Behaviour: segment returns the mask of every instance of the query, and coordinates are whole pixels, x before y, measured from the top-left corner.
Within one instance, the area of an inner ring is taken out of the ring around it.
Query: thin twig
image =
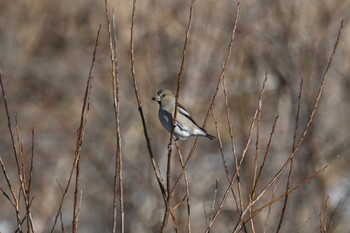
[[[336,158],[334,159],[329,163],[325,165],[314,173],[296,185],[292,187],[286,192],[276,198],[269,203],[266,204],[259,208],[254,212],[254,216],[255,216],[265,208],[269,205],[275,203],[280,200],[286,195],[291,193],[305,185],[310,182],[314,179],[322,172],[325,170],[335,162],[339,157],[340,156],[336,156]],[[253,204],[254,205],[256,202],[253,203]],[[248,218],[247,220],[244,221],[248,221]]]
[[[272,204],[271,204],[268,209],[268,212],[266,216],[264,225],[264,229],[263,233],[265,233],[267,228],[267,224],[270,216]],[[278,184],[277,182],[273,190],[273,192],[271,197],[271,201],[274,199],[276,192]]]
[[[301,78],[300,83],[298,99],[297,111],[296,113],[295,126],[293,138],[292,153],[295,149],[295,147],[298,130],[299,125],[299,121],[301,104],[301,100],[303,85],[303,78]],[[282,226],[282,224],[284,216],[287,206],[288,199],[288,195],[286,195],[284,199],[284,201],[282,209],[278,226],[276,232],[277,233],[279,232]],[[286,190],[287,191],[289,190],[292,174],[292,173],[294,166],[294,156],[291,160],[289,170],[287,181]]]
[[[238,161],[233,133],[233,129],[231,121],[230,113],[229,108],[229,104],[228,100],[227,93],[225,74],[223,74],[222,82],[223,86],[223,90],[225,101],[225,106],[227,122],[229,126],[229,132],[231,140],[231,148],[232,154],[235,164],[235,168],[237,172],[237,177],[240,177],[238,165],[239,167]],[[238,201],[239,205],[237,211],[240,215],[243,208],[243,204],[241,188],[240,180],[238,178],[237,183],[238,197]],[[232,193],[236,200],[233,190],[232,189]],[[229,177],[228,173],[227,176],[228,177]]]
[[[241,220],[237,226],[243,226],[243,222],[244,223],[248,221],[253,217],[260,213],[262,210],[271,205],[277,202],[283,198],[287,195],[302,187],[314,179],[322,172],[334,163],[339,157],[339,155],[337,155],[332,161],[328,163],[308,177],[296,185],[291,188],[286,192],[275,198],[271,201],[263,205],[255,210],[252,214],[252,216],[249,216]],[[256,204],[257,202],[263,195],[266,190],[264,189],[256,198],[253,202],[249,203],[249,204],[243,212],[242,216],[244,216],[251,207],[252,206]],[[238,232],[240,228],[241,227],[237,227],[234,231],[234,232]]]
[[[187,209],[187,232],[190,233],[191,231],[191,212],[190,197],[189,182],[188,177],[186,172],[185,170],[184,177],[185,184],[186,190],[186,195]],[[175,143],[177,150],[181,167],[185,166],[184,165],[183,157],[177,143],[175,141]]]
[[[19,219],[21,219],[20,215],[19,202],[16,196],[12,187],[12,185],[6,171],[5,166],[3,162],[1,157],[0,156],[0,161],[1,167],[7,183],[7,185],[9,189],[13,199],[12,201],[10,197],[9,197],[2,188],[0,188],[3,194],[9,201],[14,208],[16,213],[16,217],[18,228],[18,230],[22,231],[21,223],[20,225],[21,220]]]
[[[222,82],[225,101],[225,105],[227,122],[229,126],[229,132],[231,140],[231,149],[232,153],[235,163],[235,167],[237,174],[237,185],[239,209],[238,207],[237,211],[240,216],[243,208],[243,199],[241,189],[241,183],[239,178],[240,176],[240,172],[238,158],[236,153],[236,149],[235,144],[233,133],[233,129],[230,116],[229,105],[227,94],[226,81],[224,73],[223,75]],[[233,190],[232,191],[232,192],[235,198],[235,196]]]
[[[30,230],[34,233],[34,223],[31,215],[29,211],[29,205],[25,186],[23,178],[22,169],[22,165],[17,152],[17,147],[15,142],[13,133],[12,129],[12,125],[11,121],[9,107],[8,109],[7,99],[4,86],[2,80],[2,73],[0,69],[0,85],[2,90],[4,103],[7,119],[8,127],[10,134],[12,145],[16,162],[17,168],[18,177],[20,185],[20,192],[21,190],[23,197],[24,195],[24,201],[27,213],[29,213],[30,226]],[[18,204],[20,200],[20,198],[19,197],[18,200]]]
[[[304,140],[313,120],[314,115],[317,109],[323,90],[325,83],[326,80],[328,76],[328,72],[337,48],[341,33],[343,26],[343,21],[342,19],[334,47],[325,71],[320,85],[317,97],[315,99],[315,103],[313,109],[311,113],[308,121],[304,129],[301,137],[296,145],[294,150],[289,156],[285,163],[283,165],[270,181],[263,189],[263,190],[259,196],[261,197],[269,188],[281,175],[284,170],[288,165],[292,158],[295,156]]]
[[[257,127],[256,125],[256,136],[255,151],[255,155],[253,169],[253,179],[251,192],[249,201],[253,201],[251,200],[254,199],[255,191],[255,187],[257,175],[258,162],[259,156],[259,137],[261,121],[261,113],[263,104],[261,99],[258,106]],[[253,218],[252,218],[250,222],[251,224],[251,228],[253,233],[255,233],[255,228]],[[250,212],[251,214],[251,209]]]
[[[76,145],[75,156],[70,173],[68,180],[61,199],[59,205],[54,221],[53,225],[51,229],[51,233],[53,233],[56,225],[57,221],[62,209],[63,203],[68,192],[74,172],[77,167],[78,162],[79,164],[80,157],[87,120],[87,113],[88,113],[91,96],[92,82],[93,78],[92,73],[93,68],[97,49],[98,41],[100,33],[101,26],[100,24],[98,30],[94,48],[92,61],[87,82],[84,98],[82,110],[81,114],[80,125],[78,129]],[[78,220],[78,189],[79,173],[77,169],[75,191],[74,196],[73,223],[73,232],[77,232],[78,224],[77,226]]]
[[[30,170],[29,174],[28,189],[27,188],[28,196],[31,190],[31,188],[34,166],[34,148],[35,142],[34,144],[35,139],[35,135],[34,126],[32,129],[32,138],[31,155]]]
[[[113,212],[113,227],[112,232],[115,233],[117,226],[117,200],[119,195],[120,213],[120,232],[123,233],[124,231],[124,213],[123,188],[122,165],[122,148],[121,143],[120,122],[119,107],[120,109],[119,94],[119,90],[118,67],[117,54],[116,37],[115,16],[113,10],[112,17],[112,25],[111,25],[109,17],[107,0],[105,0],[105,7],[109,37],[110,53],[111,62],[112,68],[111,73],[112,81],[113,103],[115,120],[116,128],[116,162],[115,166],[114,187]]]
[[[254,123],[256,120],[258,110],[258,106],[257,105],[255,113],[251,122],[250,128],[247,141],[244,149],[242,153],[242,156],[237,167],[232,176],[231,181],[222,198],[220,202],[220,204],[212,218],[210,222],[209,227],[207,227],[206,232],[207,233],[212,225],[213,225],[222,209],[230,191],[233,186],[234,182],[236,178],[239,179],[239,170],[245,158],[250,142],[253,129],[254,125]],[[260,97],[259,95],[258,105],[259,105],[263,96],[267,79],[267,73],[266,73],[262,88],[261,87]],[[241,219],[244,215],[244,212],[243,212],[239,214]],[[252,206],[250,205],[248,204],[248,206]]]
[[[216,201],[218,188],[218,178],[216,178],[215,187],[212,201],[211,210],[211,216],[209,218],[209,222],[213,217],[213,216],[215,208]],[[207,227],[209,227],[209,229],[208,233],[210,232],[211,228],[209,225],[209,223],[207,223]]]
[[[279,120],[279,114],[278,112],[275,118],[269,138],[264,155],[263,161],[259,169],[258,174],[256,178],[255,184],[254,187],[254,193],[255,193],[258,182],[260,179],[262,172],[263,169],[265,165],[269,151],[272,141],[272,139],[276,129],[278,118]]]
[[[135,61],[134,46],[134,32],[135,18],[136,4],[136,0],[133,0],[133,4],[132,15],[130,31],[131,34],[130,39],[130,47],[131,69],[131,73],[136,100],[138,105],[138,109],[141,119],[145,138],[147,147],[151,161],[152,167],[158,183],[164,200],[166,200],[168,194],[166,190],[166,186],[162,178],[161,177],[160,170],[155,160],[155,159],[148,134],[147,127],[142,107],[142,103],[138,93],[137,83],[135,73],[135,69],[134,65]]]
[[[230,177],[228,167],[226,163],[226,162],[223,149],[223,144],[221,138],[219,129],[218,124],[218,122],[216,116],[215,110],[213,107],[212,112],[212,114],[213,118],[217,133],[217,139],[219,144],[220,152],[223,163],[223,164],[225,171],[227,180],[230,185],[231,180],[230,179]],[[239,209],[239,206],[237,198],[234,192],[233,188],[231,188],[231,192],[235,202],[236,208],[237,209]],[[212,210],[212,214],[214,211],[215,210]]]
[[[337,205],[332,212],[330,216],[329,223],[327,228],[330,233],[331,231],[331,229],[334,217],[335,217],[336,211],[337,211],[339,206],[340,206],[341,202],[339,201]]]
[[[120,120],[120,104],[119,89],[118,66],[117,56],[116,35],[115,16],[113,11],[113,35],[114,39],[115,57],[115,78],[113,82],[113,84],[115,91],[113,91],[114,95],[114,99],[116,121],[117,141],[117,150],[116,154],[117,160],[117,165],[119,161],[119,166],[117,166],[117,172],[119,179],[119,192],[120,218],[120,233],[124,233],[125,229],[125,225],[124,220],[125,222],[124,203],[123,178],[123,170],[122,147],[121,141]]]
[[[76,146],[75,155],[75,161],[76,177],[75,182],[74,201],[73,206],[74,204],[73,215],[73,233],[76,233],[78,230],[78,224],[79,202],[79,183],[80,165],[80,161],[83,139],[87,122],[87,116],[89,109],[90,102],[91,96],[92,83],[93,79],[92,72],[94,64],[96,58],[96,54],[101,25],[99,25],[93,53],[92,62],[90,68],[86,89],[85,93],[83,106],[82,108],[80,125],[78,131]],[[74,164],[72,170],[74,170]]]
[[[214,92],[213,96],[210,102],[209,109],[208,107],[207,113],[202,126],[205,127],[206,123],[209,118],[210,112],[211,112],[214,105],[215,100],[221,83],[227,69],[229,61],[230,61],[232,51],[233,43],[238,22],[238,18],[240,9],[240,2],[237,3],[237,8],[235,16],[233,22],[233,30],[232,30],[230,43],[229,43],[227,55],[225,59],[221,73],[219,76],[215,91]],[[183,174],[183,172],[192,156],[195,150],[198,140],[198,138],[196,138],[194,143],[188,156],[184,164],[184,168],[183,168],[181,173],[180,174],[177,178],[171,192],[174,192]]]
[[[59,215],[60,215],[61,231],[64,233],[66,232],[65,226],[63,220],[63,215],[61,211],[60,211]],[[60,189],[62,196],[64,192],[62,187],[56,178],[56,183],[57,183]]]
[[[171,185],[171,166],[172,150],[174,139],[174,133],[176,125],[177,111],[178,101],[181,88],[181,85],[184,69],[187,56],[187,48],[190,31],[192,22],[193,8],[195,0],[191,1],[189,17],[185,37],[182,60],[180,70],[178,75],[177,90],[175,96],[175,106],[174,111],[173,126],[172,128],[168,145],[167,168],[166,175],[167,173],[167,187],[166,185],[168,195],[165,204],[165,209],[162,226],[161,227],[161,232],[163,233],[167,230],[166,229],[168,223],[169,215],[171,208],[171,202],[174,192],[172,192]],[[182,170],[181,174],[185,171],[183,170]],[[185,168],[184,166],[183,169]]]

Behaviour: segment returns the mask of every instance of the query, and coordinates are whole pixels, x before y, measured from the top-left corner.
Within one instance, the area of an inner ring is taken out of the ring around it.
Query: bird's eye
[[[166,96],[167,95],[163,93],[161,96],[162,98]]]

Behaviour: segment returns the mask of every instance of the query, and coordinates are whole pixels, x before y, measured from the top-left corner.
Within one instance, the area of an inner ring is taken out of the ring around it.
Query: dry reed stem
[[[185,38],[183,50],[182,60],[180,70],[178,75],[177,90],[175,96],[175,106],[174,113],[173,124],[168,145],[167,165],[166,176],[167,177],[166,181],[166,185],[168,195],[165,202],[165,208],[162,226],[161,227],[161,232],[164,233],[166,230],[171,209],[171,203],[174,193],[171,188],[171,164],[172,152],[174,140],[174,133],[176,125],[177,111],[178,101],[181,88],[181,84],[183,76],[183,73],[187,56],[187,50],[188,40],[192,22],[193,7],[195,0],[192,0],[189,11],[189,16]],[[183,171],[182,169],[181,174],[184,172],[185,167],[183,165]]]
[[[7,118],[8,127],[10,135],[16,163],[17,167],[17,172],[20,185],[20,191],[18,192],[22,193],[22,194],[24,198],[24,202],[26,210],[27,216],[29,218],[30,224],[30,228],[27,230],[34,232],[34,222],[31,215],[29,207],[29,199],[27,196],[25,184],[25,180],[23,178],[22,167],[25,164],[21,164],[21,162],[17,152],[17,147],[14,138],[11,121],[9,107],[8,109],[7,99],[4,86],[2,80],[2,73],[0,69],[0,84],[3,95],[5,110]],[[18,198],[18,211],[20,208],[19,204],[20,202],[20,198]]]
[[[13,199],[12,201],[10,197],[0,186],[0,189],[5,197],[6,198],[8,199],[10,203],[13,207],[16,213],[16,219],[17,223],[18,231],[22,232],[21,221],[19,205],[19,201],[16,196],[12,187],[12,185],[6,171],[6,169],[1,157],[0,156],[0,161],[1,167],[9,189]]]
[[[256,197],[254,201],[250,202],[247,207],[243,212],[242,216],[244,216],[247,211],[258,201],[271,186],[280,176],[289,163],[293,158],[298,150],[304,139],[309,129],[311,124],[322,94],[324,85],[327,78],[328,71],[333,60],[334,55],[336,51],[340,37],[343,26],[343,19],[340,26],[335,44],[331,55],[327,64],[327,67],[324,73],[320,86],[315,102],[313,109],[311,113],[308,121],[303,131],[302,135],[297,144],[295,148],[279,171],[278,171],[268,184],[263,188],[260,194]],[[329,163],[327,165],[302,182],[290,189],[280,196],[273,201],[267,204],[272,204],[281,199],[290,193],[304,185],[312,179],[316,177],[318,174],[329,166]],[[237,232],[243,224],[248,221],[257,214],[263,209],[269,205],[264,205],[264,206],[256,210],[249,218],[239,222],[238,226],[233,232]]]
[[[61,211],[60,210],[59,216],[60,214],[59,218],[60,216],[61,230],[62,232],[66,232],[66,231],[63,220],[63,215]],[[56,178],[56,182],[60,190],[62,195],[63,195],[64,191],[62,187]]]
[[[329,219],[329,223],[327,228],[329,232],[331,232],[332,226],[333,221],[336,213],[339,207],[341,202],[338,202],[337,205],[332,212]]]
[[[34,144],[35,140],[35,131],[33,126],[32,131],[32,135],[31,142],[32,140],[31,153],[30,165],[29,178],[27,191],[28,193],[28,196],[31,190],[32,179],[33,175],[34,167],[34,154],[35,146],[34,148],[35,142]]]
[[[20,133],[18,125],[18,115],[16,111],[15,118],[15,124],[16,136],[17,144],[19,147],[19,155],[20,161],[22,172],[21,170],[22,175],[23,185],[25,189],[26,196],[25,197],[28,204],[27,203],[26,213],[24,218],[21,222],[22,225],[24,221],[25,220],[26,220],[27,226],[27,232],[33,232],[33,229],[31,225],[30,216],[30,209],[32,201],[30,197],[30,193],[29,184],[27,184],[26,169],[26,157],[25,157],[23,144],[20,138]],[[20,202],[19,203],[19,208],[20,206]],[[19,200],[20,201],[20,197]]]
[[[121,143],[120,120],[120,111],[119,88],[118,67],[116,39],[115,14],[113,10],[112,17],[112,25],[110,21],[108,6],[107,0],[105,0],[105,12],[107,20],[108,33],[109,37],[110,55],[112,69],[111,70],[113,101],[114,112],[116,128],[116,162],[115,166],[114,187],[113,212],[113,221],[112,232],[115,233],[117,229],[117,200],[119,195],[119,200],[120,210],[119,208],[120,216],[120,232],[124,233],[125,229],[125,220],[124,205],[123,182],[123,172],[122,147]]]
[[[212,214],[214,213],[216,200],[218,188],[218,178],[216,178],[215,186],[212,200],[211,209],[211,214],[209,217],[205,207],[205,201],[203,204],[204,208],[205,220],[206,227],[209,227],[209,222],[212,218]],[[210,231],[212,229],[209,229],[209,233]]]
[[[303,87],[303,78],[301,78],[300,82],[299,93],[297,103],[298,101],[296,116],[295,122],[295,126],[293,138],[292,153],[295,149],[295,146],[297,135],[299,124],[300,113],[301,103],[301,99]],[[284,199],[284,201],[282,209],[278,226],[276,233],[278,233],[280,230],[281,229],[284,216],[287,206],[288,199],[288,195],[286,195]],[[292,173],[294,166],[294,156],[291,160],[288,175],[286,188],[286,192],[289,189],[292,175]]]
[[[226,57],[223,65],[222,70],[219,76],[217,84],[212,98],[203,123],[202,126],[204,129],[209,116],[211,111],[214,105],[219,88],[226,71],[230,60],[232,51],[233,43],[238,22],[238,18],[240,9],[240,3],[238,0],[237,6],[236,4],[237,8],[234,18],[233,23],[233,27]],[[187,165],[195,150],[198,140],[198,138],[196,138],[194,143],[188,156],[184,164],[184,168],[183,168],[181,173],[180,174],[177,178],[173,187],[171,191],[171,194],[175,190],[183,174],[183,170],[187,167]]]
[[[232,176],[231,181],[222,198],[220,202],[220,204],[212,218],[206,230],[206,233],[208,233],[212,225],[213,225],[222,209],[230,191],[234,184],[235,179],[237,178],[237,182],[239,183],[240,182],[239,177],[239,170],[243,162],[250,143],[252,132],[254,126],[254,122],[256,121],[257,114],[259,105],[261,104],[261,100],[263,96],[267,79],[267,71],[265,74],[265,78],[263,83],[259,98],[255,113],[250,125],[250,128],[247,141],[240,160],[238,166],[236,166],[236,170],[235,170],[233,175]],[[239,214],[241,219],[244,215],[244,212],[243,212]]]
[[[327,196],[325,201],[325,205],[324,210],[322,215],[322,211],[321,210],[319,214],[320,226],[320,231],[321,233],[325,233],[328,232],[327,229],[327,223],[326,225],[327,220],[328,206],[329,196]]]
[[[339,155],[337,155],[332,161],[328,163],[308,177],[291,188],[287,191],[275,198],[271,201],[263,205],[255,210],[252,214],[252,216],[249,216],[239,221],[239,222],[233,232],[237,232],[240,230],[240,226],[244,226],[244,223],[250,221],[251,217],[254,217],[267,207],[279,201],[287,195],[291,193],[305,185],[315,178],[322,172],[330,166],[338,159]],[[249,203],[249,204],[243,212],[243,216],[248,212],[251,207],[252,206],[256,204],[258,200],[262,197],[263,193],[267,190],[263,190],[256,198],[253,202]]]
[[[267,232],[266,231],[267,225],[271,212],[271,209],[272,205],[273,204],[269,205],[268,212],[266,216],[264,225],[264,229],[263,233]],[[276,183],[272,194],[271,197],[271,202],[274,199],[276,192],[278,184],[279,183]]]
[[[222,83],[225,102],[226,117],[228,125],[229,125],[229,131],[231,142],[231,147],[232,153],[235,163],[235,168],[237,172],[237,176],[239,176],[238,161],[233,133],[233,128],[232,126],[230,113],[229,108],[229,104],[227,95],[227,91],[225,78],[225,74],[223,74]],[[239,214],[241,214],[241,212],[243,208],[243,201],[241,189],[241,185],[239,179],[238,180],[237,185],[239,208],[237,208]],[[232,189],[232,193],[236,201],[236,199],[234,193],[234,192]],[[228,177],[230,176],[227,173],[227,177]],[[228,179],[229,182],[229,178]]]
[[[78,131],[75,154],[76,162],[76,179],[74,195],[73,222],[73,233],[76,233],[78,230],[79,198],[79,184],[80,164],[81,150],[87,122],[87,116],[89,109],[91,97],[92,82],[93,80],[92,72],[94,64],[96,58],[96,54],[101,25],[99,25],[93,53],[91,65],[88,78],[84,99],[81,115],[81,120],[80,125]],[[74,171],[74,165],[72,169]]]
[[[263,169],[265,165],[269,151],[272,141],[272,139],[276,129],[278,120],[279,118],[279,113],[277,113],[277,114],[274,121],[270,134],[269,138],[264,155],[264,157],[261,165],[259,169],[258,174],[256,178],[253,190],[254,194],[256,191],[256,189],[258,182],[260,179],[262,172]]]
[[[116,70],[116,77],[113,81],[114,96],[115,113],[116,121],[117,141],[116,164],[117,171],[115,172],[118,174],[119,178],[119,197],[120,213],[121,217],[120,218],[120,226],[121,224],[120,231],[122,233],[124,233],[125,229],[124,197],[123,188],[123,170],[122,147],[121,141],[120,120],[120,105],[119,88],[118,69],[117,54],[116,37],[115,16],[113,11],[113,34],[115,47],[115,51],[116,57],[115,56]]]
[[[334,216],[339,206],[340,202],[339,201],[337,205],[334,209],[329,217],[328,218],[329,210],[329,196],[327,196],[325,200],[324,209],[322,215],[322,210],[319,214],[320,226],[320,232],[323,233],[331,232],[331,228],[333,221]],[[327,221],[329,222],[327,226]]]
[[[257,176],[257,172],[259,155],[259,140],[260,136],[259,135],[260,131],[261,117],[262,105],[263,107],[262,99],[260,103],[258,106],[257,126],[256,127],[256,136],[255,151],[255,155],[253,169],[253,179],[251,193],[249,199],[250,203],[254,197],[255,193],[255,188]],[[255,229],[253,218],[250,220],[252,232],[254,233],[256,232]],[[251,209],[250,212],[251,214]]]
[[[214,122],[216,129],[217,135],[217,139],[219,144],[220,152],[223,163],[223,164],[225,171],[227,180],[230,185],[230,181],[231,182],[228,168],[226,162],[223,150],[223,144],[221,139],[220,132],[218,127],[218,123],[215,112],[214,107],[212,110],[212,114],[214,121]],[[234,192],[233,188],[231,188],[231,192],[235,202],[236,208],[237,209],[239,209],[239,206],[237,198]],[[211,211],[214,212],[214,210]]]
[[[147,127],[142,107],[142,103],[138,93],[137,82],[136,80],[134,62],[135,64],[134,43],[134,32],[135,18],[136,4],[136,0],[133,0],[133,4],[132,15],[130,31],[131,34],[130,39],[130,47],[131,69],[131,74],[133,82],[133,86],[136,99],[138,105],[138,109],[141,119],[145,138],[147,147],[151,161],[152,167],[158,183],[164,200],[165,201],[168,195],[166,188],[166,186],[161,176],[159,167],[158,166],[155,160],[155,159],[148,134]]]
[[[50,232],[53,233],[56,225],[57,221],[62,209],[63,203],[68,192],[75,169],[77,168],[79,163],[81,150],[83,142],[87,120],[87,113],[88,113],[91,96],[92,82],[93,78],[92,74],[92,70],[94,65],[97,48],[101,25],[99,25],[93,53],[92,61],[87,82],[83,103],[80,122],[80,125],[77,132],[77,138],[76,145],[75,156],[67,183],[60,201],[56,216],[55,217],[53,225]],[[74,196],[74,201],[73,218],[72,222],[73,226],[73,232],[77,232],[78,225],[78,220],[77,216],[78,212],[78,188],[79,174],[78,169],[76,171],[76,182]]]
[[[294,150],[289,156],[285,163],[283,165],[270,181],[262,190],[262,191],[259,196],[259,198],[265,193],[274,182],[278,179],[293,157],[295,156],[304,140],[309,128],[310,128],[313,118],[318,106],[323,90],[330,66],[333,60],[334,55],[336,51],[340,37],[343,26],[343,19],[341,22],[336,41],[331,55],[322,79],[318,93],[316,98],[315,99],[315,103],[313,109],[311,113],[308,121],[304,129],[301,137],[296,145],[295,149]],[[255,202],[258,200],[254,201]]]
[[[27,196],[29,204],[29,208],[27,209],[30,209],[31,204],[34,197],[31,198],[31,187],[33,174],[34,164],[34,148],[35,142],[34,144],[35,139],[34,126],[32,129],[32,133],[31,142],[32,140],[31,151],[30,164],[29,177],[27,186],[27,190],[26,191],[28,196]],[[27,211],[26,210],[27,220],[27,229],[31,229],[30,224],[30,219],[28,216],[29,212]]]
[[[186,195],[185,197],[187,205],[187,232],[190,233],[191,231],[191,212],[190,197],[189,182],[188,177],[186,171],[184,171],[184,178],[186,191]],[[179,161],[181,165],[182,168],[184,165],[183,157],[177,143],[175,142],[176,147],[177,149]]]

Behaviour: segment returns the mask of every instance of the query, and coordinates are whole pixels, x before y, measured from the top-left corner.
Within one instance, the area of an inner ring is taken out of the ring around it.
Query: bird
[[[175,141],[180,140],[185,140],[192,136],[202,136],[207,138],[213,141],[216,137],[210,134],[204,129],[198,125],[189,113],[181,104],[177,104],[177,108],[176,122],[174,122],[174,111],[175,107],[176,99],[174,95],[170,90],[166,89],[160,89],[157,94],[151,99],[159,103],[159,107],[158,116],[161,123],[166,130],[171,133],[171,132],[175,124],[174,135]]]

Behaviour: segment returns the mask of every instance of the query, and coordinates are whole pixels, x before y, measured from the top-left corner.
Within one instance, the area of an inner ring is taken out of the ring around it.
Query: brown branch
[[[185,170],[184,174],[184,178],[186,190],[186,195],[185,197],[187,205],[187,232],[190,233],[191,231],[191,210],[190,197],[189,182],[188,177]],[[176,147],[177,149],[179,161],[181,165],[182,168],[184,165],[183,157],[177,143],[175,142]]]
[[[151,161],[152,167],[158,183],[164,200],[166,200],[168,194],[166,190],[166,186],[162,178],[161,177],[160,170],[155,160],[155,159],[148,134],[147,127],[142,107],[142,103],[138,93],[137,83],[135,73],[135,69],[134,65],[135,61],[134,46],[134,34],[135,18],[136,4],[136,0],[133,0],[133,4],[132,15],[130,31],[131,35],[130,40],[130,46],[131,68],[131,73],[136,100],[138,105],[138,109],[141,119],[144,132],[144,135],[146,142],[147,147]]]
[[[339,157],[339,155],[337,155],[335,159],[334,159],[329,163],[328,163],[311,175],[296,185],[291,188],[286,192],[275,198],[271,201],[265,204],[258,208],[253,212],[252,217],[256,216],[258,214],[264,209],[269,206],[277,202],[283,198],[287,195],[302,187],[314,179],[322,172],[334,163]],[[253,205],[261,198],[261,194],[250,204]],[[251,216],[250,216],[246,218],[241,222],[246,222],[250,220]],[[246,213],[250,207],[249,205],[246,210],[242,213]],[[234,231],[237,232],[238,228]]]
[[[75,181],[74,202],[73,217],[73,233],[76,233],[78,230],[78,224],[79,202],[79,183],[80,165],[80,161],[83,139],[87,122],[87,116],[89,109],[90,102],[91,96],[92,83],[93,79],[92,72],[94,64],[96,57],[96,53],[101,26],[100,24],[98,30],[93,53],[92,61],[89,73],[86,89],[85,93],[83,106],[82,108],[80,125],[78,131],[76,146],[75,155],[76,178]],[[73,166],[72,172],[74,169],[74,164]]]
[[[10,135],[15,158],[17,167],[17,172],[20,185],[20,191],[24,197],[24,203],[26,208],[26,212],[30,214],[28,214],[30,222],[30,230],[34,232],[34,223],[31,215],[29,211],[29,204],[26,192],[25,181],[23,178],[23,174],[22,172],[23,170],[20,158],[19,157],[17,151],[17,147],[15,142],[13,133],[12,129],[12,125],[11,121],[9,107],[8,109],[7,99],[4,86],[2,80],[2,73],[0,69],[0,85],[2,90],[5,109],[6,114],[7,118],[8,127]],[[20,198],[18,198],[18,203],[20,203]]]
[[[76,182],[74,196],[73,223],[73,232],[77,232],[78,224],[78,191],[79,171],[78,166],[80,159],[80,155],[84,137],[87,120],[87,115],[89,108],[91,96],[92,82],[93,78],[92,73],[93,68],[97,49],[98,41],[100,33],[101,26],[100,24],[98,30],[94,48],[92,61],[87,82],[84,98],[82,110],[81,114],[80,125],[78,129],[76,145],[75,156],[70,173],[68,180],[58,207],[57,213],[55,217],[53,225],[51,229],[51,233],[53,233],[56,225],[57,221],[62,209],[63,203],[68,192],[75,169],[76,169]]]
[[[221,157],[225,171],[227,180],[230,185],[230,183],[231,181],[227,164],[226,163],[226,162],[223,149],[223,144],[221,138],[217,120],[214,108],[212,110],[212,114],[213,118],[217,133],[217,138],[219,145]],[[239,209],[239,206],[237,198],[234,192],[233,188],[231,188],[231,192],[235,202],[236,208]],[[214,210],[214,208],[212,211],[213,214]]]
[[[7,185],[9,189],[13,199],[12,201],[8,194],[1,188],[0,188],[3,194],[9,201],[14,208],[16,213],[16,218],[19,232],[22,229],[21,224],[21,220],[20,214],[19,201],[16,196],[12,187],[12,185],[6,171],[5,166],[3,162],[1,157],[0,156],[0,161],[1,167],[7,183]]]
[[[162,226],[161,227],[161,232],[163,233],[167,230],[166,229],[168,223],[169,215],[171,208],[171,202],[174,192],[172,192],[171,187],[171,166],[172,150],[174,139],[174,133],[176,125],[177,112],[177,108],[175,107],[174,110],[173,126],[171,132],[168,146],[167,167],[167,172],[166,170],[167,178],[167,191],[168,195],[166,200],[165,203],[165,209]],[[183,53],[181,65],[178,77],[177,88],[177,90],[175,96],[175,105],[176,107],[178,104],[179,94],[181,89],[181,85],[184,69],[185,64],[187,56],[187,48],[189,36],[190,31],[192,22],[193,8],[195,0],[191,1],[189,17],[187,27],[184,44],[183,51]],[[181,173],[181,174],[185,171],[183,170],[182,169]],[[185,169],[184,165],[183,169]]]
[[[299,123],[300,111],[301,103],[301,99],[303,84],[303,78],[301,78],[300,83],[298,99],[297,111],[296,113],[295,126],[293,138],[292,153],[295,149],[295,146],[298,129]],[[284,201],[282,209],[278,226],[276,233],[278,233],[280,230],[281,229],[284,216],[287,206],[288,199],[288,195],[286,195],[284,199]],[[294,157],[291,159],[290,166],[287,180],[286,191],[290,190],[289,189],[292,175],[292,173],[294,166]]]
[[[114,187],[113,213],[113,227],[112,232],[115,233],[117,229],[117,200],[119,195],[120,213],[120,232],[123,233],[124,231],[124,210],[123,191],[122,160],[122,148],[121,143],[120,122],[120,118],[119,111],[120,107],[119,94],[118,64],[117,57],[116,34],[115,19],[114,10],[112,16],[112,25],[111,25],[109,17],[107,0],[105,0],[105,12],[107,20],[108,31],[109,35],[110,55],[112,68],[111,73],[112,81],[113,103],[115,120],[116,128],[116,162],[115,166]]]
[[[231,35],[230,43],[229,43],[227,55],[225,60],[223,66],[221,73],[219,76],[215,91],[214,92],[213,96],[210,102],[209,109],[208,107],[207,113],[202,126],[205,127],[207,121],[214,105],[215,100],[221,83],[227,69],[229,61],[230,61],[232,51],[233,43],[238,22],[238,18],[240,9],[240,2],[238,2],[237,5],[237,9],[233,22],[233,27]],[[195,150],[198,140],[198,138],[196,138],[194,143],[188,156],[184,164],[184,168],[183,168],[181,173],[180,174],[177,178],[173,187],[171,193],[175,190],[183,174],[183,172],[192,156]]]
[[[264,93],[266,81],[267,81],[267,73],[266,73],[262,88],[260,94],[258,102],[254,116],[250,125],[250,128],[247,141],[244,149],[242,153],[242,156],[239,162],[238,166],[236,166],[236,170],[235,170],[233,175],[232,176],[231,181],[222,198],[219,206],[213,215],[213,216],[206,230],[206,233],[208,233],[211,226],[213,225],[222,209],[230,191],[234,184],[235,179],[239,180],[239,171],[241,166],[243,162],[250,143],[252,132],[257,115],[259,106]],[[240,218],[244,217],[244,212],[240,212]]]
[[[310,128],[313,118],[318,106],[320,99],[322,95],[324,85],[327,78],[328,72],[337,48],[343,26],[343,19],[340,26],[335,44],[324,74],[321,82],[317,97],[315,99],[315,103],[313,109],[311,113],[308,121],[304,129],[301,137],[296,145],[294,150],[289,156],[285,163],[283,165],[270,181],[263,189],[262,193],[259,195],[261,195],[279,178],[284,170],[288,165],[290,161],[291,161],[298,151],[301,145],[304,140],[309,128]]]

